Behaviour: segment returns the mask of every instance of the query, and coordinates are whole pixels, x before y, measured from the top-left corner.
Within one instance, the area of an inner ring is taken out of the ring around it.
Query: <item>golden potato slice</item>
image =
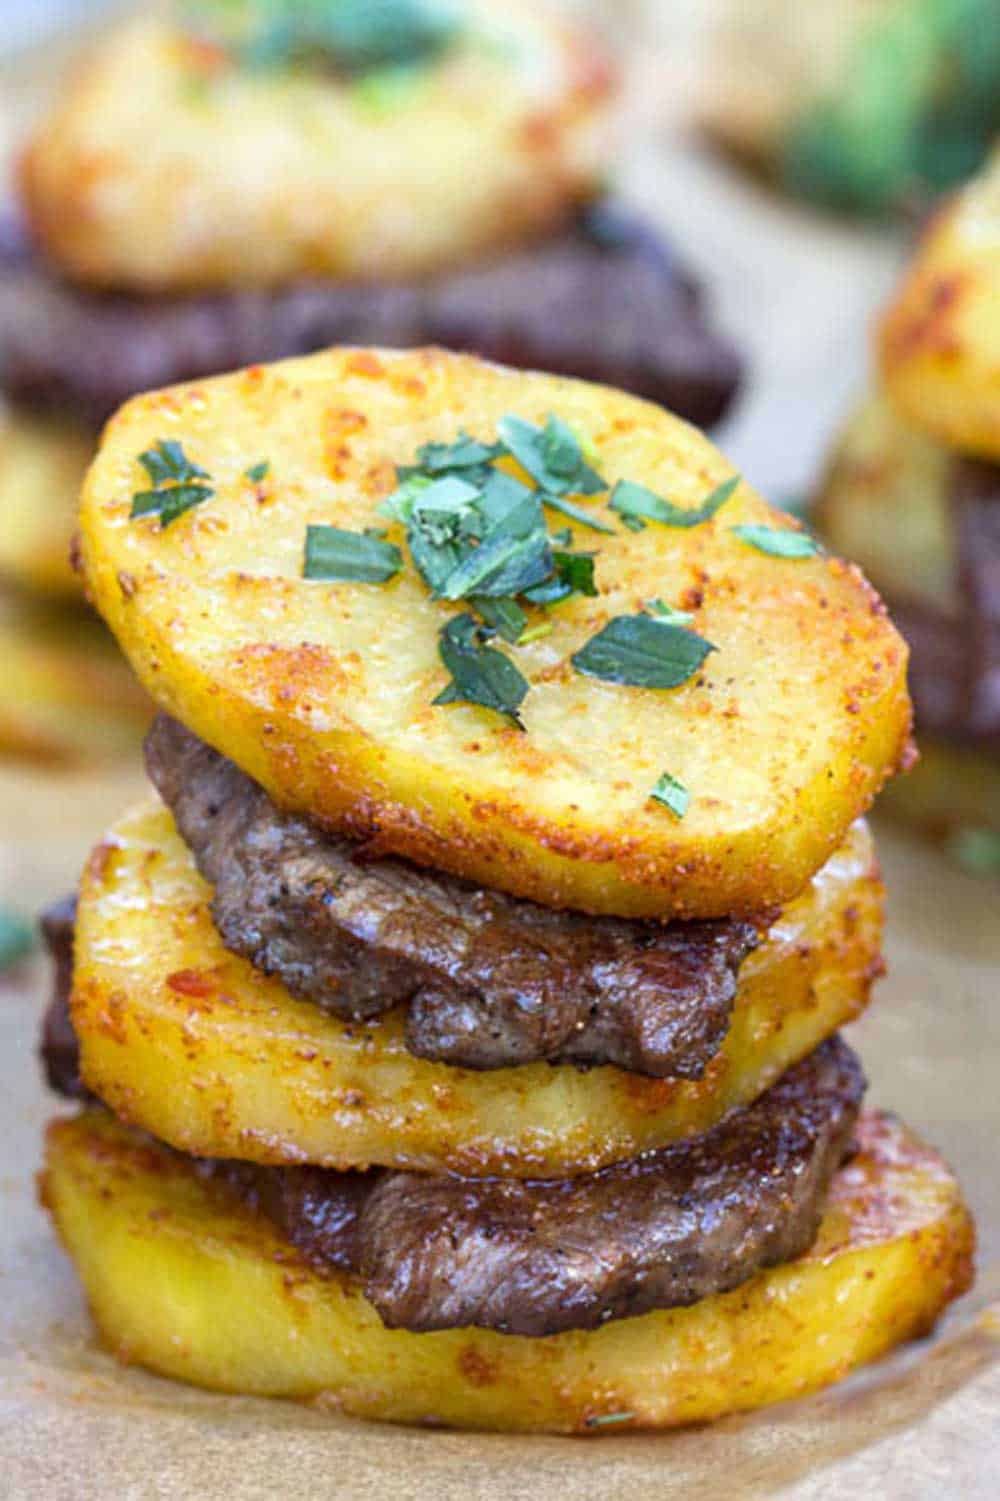
[[[22,408],[0,410],[0,576],[13,585],[47,596],[68,599],[79,597],[83,586],[70,565],[70,547],[76,527],[79,492],[96,443],[93,434],[70,418],[32,415]]]
[[[782,559],[750,548],[731,531],[736,524],[792,525],[745,485],[704,525],[600,533],[575,525],[575,546],[596,551],[597,599],[576,595],[549,613],[551,633],[515,651],[531,689],[521,708],[527,734],[481,707],[432,704],[449,680],[438,654],[439,631],[465,606],[434,601],[410,564],[388,584],[325,584],[301,579],[306,524],[321,521],[356,531],[380,521],[375,508],[420,444],[469,432],[492,440],[505,413],[541,422],[553,411],[586,433],[607,482],[628,478],[691,508],[729,476],[730,468],[702,435],[655,406],[596,385],[509,370],[436,350],[396,353],[341,350],[134,399],[110,424],[82,500],[83,552],[93,596],[154,698],[263,785],[277,802],[399,854],[547,904],[626,916],[711,916],[755,909],[793,897],[834,849],[904,753],[909,730],[905,647],[858,571],[833,558]],[[653,596],[692,611],[696,629],[716,646],[697,675],[672,692],[619,686],[574,672],[569,657],[613,617],[634,614]],[[149,484],[136,459],[153,443],[172,438],[211,476],[214,496],[163,530],[155,517],[129,520],[133,494]],[[683,820],[649,798],[664,771],[683,782],[692,799]],[[265,458],[271,473],[260,495],[244,470]],[[615,520],[603,499],[590,512],[604,523]]]
[[[912,598],[950,614],[957,611],[957,556],[948,490],[952,456],[947,449],[901,418],[883,394],[873,392],[851,418],[836,447],[812,514],[818,529],[837,552],[858,562],[872,581],[892,599]]]
[[[129,23],[100,44],[37,131],[24,159],[23,189],[32,224],[45,250],[75,279],[138,291],[280,284],[301,276],[383,280],[429,273],[548,229],[565,218],[575,201],[594,192],[606,165],[611,71],[595,40],[525,0],[466,0],[470,37],[424,69],[412,85],[373,105],[372,90],[335,81],[329,70],[244,67],[161,21],[147,18]]]
[[[386,1330],[354,1280],[343,1273],[324,1278],[304,1264],[268,1223],[235,1204],[220,1186],[203,1181],[184,1159],[132,1134],[101,1111],[50,1125],[41,1193],[81,1279],[103,1341],[122,1359],[206,1388],[257,1395],[312,1399],[352,1415],[373,1419],[524,1431],[575,1432],[668,1427],[697,1422],[799,1396],[838,1379],[910,1337],[924,1333],[971,1281],[974,1230],[957,1184],[941,1159],[893,1118],[869,1112],[859,1122],[860,1154],[835,1179],[817,1241],[808,1255],[688,1308],[614,1321],[599,1330],[531,1339],[472,1329],[420,1334]]]
[[[989,169],[976,179],[933,221],[912,266],[880,327],[879,348],[882,373],[889,395],[907,419],[953,448],[994,460],[1000,458],[1000,156],[996,156]]]
[[[151,718],[151,705],[99,621],[79,610],[43,610],[0,594],[0,755],[63,764],[72,764],[139,755],[142,736]]]
[[[711,1126],[731,1107],[751,1101],[791,1065],[862,1010],[879,964],[882,895],[869,832],[861,823],[742,967],[733,1023],[725,1045],[699,1082],[666,1081],[633,1075],[611,1066],[585,1071],[543,1063],[480,1073],[415,1058],[404,1047],[404,1016],[399,1010],[370,1025],[344,1023],[289,993],[223,947],[208,912],[209,891],[161,804],[142,807],[115,824],[90,861],[82,882],[72,1007],[86,1082],[119,1116],[196,1155],[278,1162],[314,1161],[339,1168],[377,1164],[470,1174],[561,1175],[584,1172]]]

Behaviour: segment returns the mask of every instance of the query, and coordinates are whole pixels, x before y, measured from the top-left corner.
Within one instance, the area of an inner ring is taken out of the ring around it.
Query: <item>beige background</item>
[[[670,1436],[524,1441],[364,1426],[289,1406],[216,1398],[118,1368],[95,1347],[72,1275],[34,1202],[32,1179],[43,1122],[52,1109],[37,1081],[33,1047],[46,979],[41,961],[0,984],[0,1036],[4,1132],[0,1147],[0,1498],[243,1498],[348,1496],[469,1501],[473,1497],[611,1501],[712,1494],[727,1498],[876,1496],[994,1501],[1000,1484],[1000,883],[975,882],[905,835],[885,830],[881,842],[891,893],[888,978],[856,1036],[872,1080],[871,1099],[900,1111],[948,1154],[967,1187],[982,1230],[977,1289],[951,1314],[939,1336],[829,1394],[764,1415]],[[851,229],[772,200],[677,134],[673,124],[691,80],[691,52],[642,53],[632,125],[643,129],[630,150],[621,188],[670,229],[712,280],[716,313],[752,355],[753,383],[719,443],[750,478],[779,501],[805,490],[839,416],[864,381],[867,325],[906,252],[902,241],[886,233]],[[0,900],[28,911],[71,885],[87,847],[140,784],[138,770],[120,779],[42,777],[0,767]],[[675,14],[697,23],[699,9],[685,2]]]

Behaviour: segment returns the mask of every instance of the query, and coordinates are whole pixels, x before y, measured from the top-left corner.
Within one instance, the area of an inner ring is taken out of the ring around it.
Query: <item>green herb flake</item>
[[[525,630],[518,639],[517,644],[522,647],[529,645],[550,635],[554,627],[552,621],[547,620],[538,623]]]
[[[507,450],[548,495],[558,497],[572,494],[585,495],[597,494],[607,489],[606,481],[585,461],[582,446],[570,427],[560,418],[550,414],[544,429],[516,415],[507,415],[498,422],[499,437]]]
[[[695,617],[691,613],[677,609],[667,604],[660,597],[645,602],[645,609],[653,618],[665,623],[683,626],[687,626],[693,623]]]
[[[561,497],[547,493],[541,493],[540,497],[542,504],[555,510],[587,528],[606,535],[616,535],[616,528],[598,519],[585,509]]]
[[[541,605],[549,605],[559,602],[577,592],[587,597],[597,597],[598,593],[594,580],[594,553],[575,553],[557,550],[553,553],[554,575],[545,582],[531,589],[524,591],[525,597],[529,602]]]
[[[684,627],[668,623],[645,614],[615,617],[571,657],[571,661],[577,672],[615,684],[664,690],[678,687],[689,680],[698,670],[715,647],[705,639]]]
[[[154,447],[139,455],[138,462],[142,465],[155,488],[133,494],[130,518],[135,519],[149,515],[158,515],[163,530],[188,510],[207,501],[215,492],[211,485],[201,482],[212,479],[207,472],[188,458],[181,444],[175,440],[159,440]]]
[[[525,728],[518,711],[529,690],[529,684],[510,658],[486,643],[490,633],[477,622],[472,614],[466,613],[452,619],[442,628],[439,638],[439,654],[453,681],[432,701],[439,706],[458,703],[473,704],[493,710],[502,715],[521,730]]]
[[[747,524],[730,528],[740,541],[762,553],[785,559],[799,560],[817,555],[820,551],[819,543],[807,532],[788,528],[775,528],[758,524]]]
[[[639,530],[649,521],[676,528],[689,528],[700,525],[711,519],[731,497],[740,484],[740,476],[733,476],[720,485],[698,506],[693,508],[681,507],[639,484],[629,481],[619,481],[612,493],[608,507],[622,516],[623,522],[633,530]]]
[[[472,596],[469,602],[486,625],[497,633],[510,644],[520,644],[523,640],[528,618],[525,612],[514,599],[504,598],[494,599]]]
[[[0,970],[11,967],[28,954],[34,946],[34,931],[31,925],[17,914],[5,908],[0,908]]]
[[[268,476],[270,472],[270,461],[264,460],[248,468],[245,472],[245,477],[253,483],[258,484],[262,483]]]
[[[382,583],[394,577],[403,567],[403,557],[399,548],[367,533],[355,533],[327,525],[311,525],[307,528],[303,574],[304,579],[345,582]]]
[[[327,68],[350,79],[364,79],[388,68],[408,68],[430,64],[461,39],[467,24],[460,8],[450,0],[200,0],[196,6],[189,2],[190,27],[200,36],[227,48],[244,67],[256,69],[282,69],[302,65]]]
[[[635,1420],[637,1414],[632,1411],[622,1411],[595,1415],[586,1419],[586,1426],[590,1429],[627,1423]]]
[[[691,796],[686,787],[669,773],[664,772],[658,779],[651,791],[649,797],[665,806],[679,819],[684,817],[690,804]]]

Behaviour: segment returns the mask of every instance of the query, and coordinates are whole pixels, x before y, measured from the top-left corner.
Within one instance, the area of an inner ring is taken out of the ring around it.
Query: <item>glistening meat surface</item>
[[[204,876],[214,888],[212,915],[224,943],[264,972],[278,974],[290,991],[346,1019],[366,1019],[407,1003],[407,1047],[418,1056],[479,1070],[545,1060],[587,1065],[609,1063],[652,1076],[699,1078],[726,1038],[740,964],[759,938],[755,924],[735,919],[662,925],[554,911],[389,858],[365,861],[363,848],[279,810],[259,786],[175,721],[160,715],[147,740],[147,768]]]

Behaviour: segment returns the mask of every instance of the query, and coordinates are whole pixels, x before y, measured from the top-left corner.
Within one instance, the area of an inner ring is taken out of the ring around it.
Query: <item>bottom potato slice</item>
[[[210,894],[163,805],[151,804],[123,817],[92,857],[81,887],[72,1011],[86,1083],[121,1117],[185,1152],[274,1163],[306,1161],[343,1168],[373,1164],[480,1175],[561,1176],[584,1172],[709,1127],[730,1109],[756,1098],[788,1067],[861,1012],[880,961],[882,894],[869,833],[863,823],[773,927],[766,941],[744,963],[729,1037],[700,1082],[664,1081],[605,1067],[588,1071],[543,1063],[479,1073],[413,1057],[404,1047],[404,1012],[396,1010],[374,1024],[347,1024],[300,1000],[224,948],[208,913]]]
[[[79,610],[40,609],[19,599],[0,597],[0,755],[59,765],[79,765],[137,756],[152,714],[151,704],[101,623]]]
[[[79,1273],[101,1335],[118,1357],[202,1387],[257,1395],[316,1399],[347,1414],[387,1420],[526,1431],[571,1432],[680,1425],[769,1404],[815,1390],[928,1328],[970,1281],[974,1230],[956,1183],[941,1160],[893,1119],[869,1112],[860,1123],[861,1154],[836,1176],[817,1241],[808,1255],[690,1307],[610,1323],[599,1330],[532,1339],[470,1329],[420,1335],[386,1329],[349,1275],[321,1276],[304,1264],[266,1221],[238,1206],[220,1186],[203,1181],[185,1160],[131,1133],[100,1111],[50,1126],[42,1194]]]

